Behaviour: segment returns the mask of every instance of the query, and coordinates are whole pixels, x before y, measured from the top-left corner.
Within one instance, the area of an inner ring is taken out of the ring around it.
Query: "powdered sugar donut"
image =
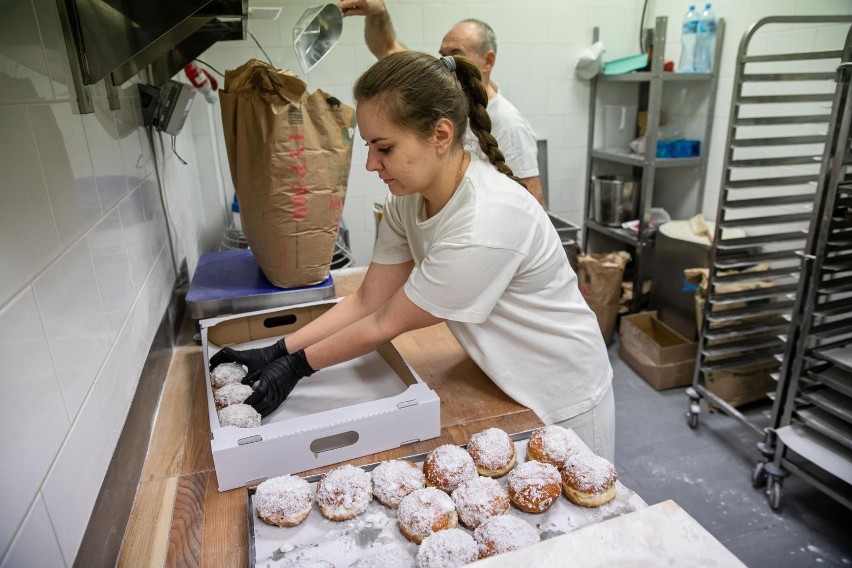
[[[458,518],[455,506],[451,497],[444,492],[434,487],[427,487],[415,491],[403,498],[397,510],[397,518],[401,532],[407,539],[418,544],[425,538],[431,534],[438,531],[457,527]]]
[[[567,458],[584,447],[581,440],[573,431],[557,425],[551,425],[534,430],[530,437],[527,448],[527,459],[551,464],[560,469]]]
[[[425,538],[419,548],[415,559],[417,568],[444,568],[460,566],[476,561],[479,557],[478,547],[475,541],[469,534],[458,528],[454,528],[436,532]]]
[[[372,483],[370,473],[349,464],[345,464],[330,471],[323,475],[317,485],[316,499],[322,515],[330,520],[339,521],[350,519],[366,510],[372,498]]]
[[[558,470],[554,465],[536,461],[528,461],[515,468],[507,477],[509,499],[522,510],[529,513],[542,513],[558,500],[562,492],[562,480]]]
[[[239,383],[232,383],[224,386],[214,391],[213,395],[215,404],[219,409],[236,404],[242,403],[254,392],[250,386]]]
[[[225,385],[239,383],[247,374],[246,369],[241,365],[237,363],[232,363],[222,363],[218,365],[210,372],[211,382],[214,389],[221,388]]]
[[[313,502],[309,483],[302,478],[290,475],[269,478],[257,486],[253,499],[258,518],[269,524],[284,527],[291,527],[297,525],[308,516]]]
[[[478,476],[473,478],[462,481],[452,493],[452,498],[457,510],[460,521],[469,528],[475,528],[490,517],[504,514],[509,510],[510,502],[508,494],[498,481],[489,477]]]
[[[228,406],[218,411],[218,417],[221,426],[234,426],[242,428],[248,428],[259,427],[261,424],[261,416],[252,406],[240,403]]]
[[[515,516],[509,515],[500,515],[488,519],[475,529],[474,538],[478,545],[480,558],[488,557],[535,544],[540,540],[539,534],[535,528],[525,521]]]
[[[510,471],[516,464],[516,454],[515,445],[506,432],[498,428],[490,428],[472,435],[466,449],[473,459],[479,474],[490,477],[501,477]]]
[[[604,458],[593,454],[578,453],[569,457],[565,462],[562,469],[562,480],[564,495],[575,504],[587,507],[598,507],[610,501],[615,497],[616,491],[617,472],[612,464]]]
[[[448,492],[452,492],[462,480],[473,478],[477,476],[476,467],[470,454],[459,446],[447,444],[438,447],[428,453],[423,466],[423,471],[428,485],[433,486]]]
[[[413,491],[425,487],[425,476],[414,463],[403,460],[389,460],[381,463],[372,470],[373,494],[381,503],[391,508],[396,509],[403,498]]]

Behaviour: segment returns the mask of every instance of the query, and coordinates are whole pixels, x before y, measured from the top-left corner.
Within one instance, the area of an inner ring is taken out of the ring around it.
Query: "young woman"
[[[367,170],[376,172],[390,189],[371,263],[360,288],[312,323],[267,348],[239,352],[225,348],[211,358],[211,367],[228,360],[246,364],[251,372],[244,381],[256,389],[247,401],[265,416],[277,408],[301,379],[320,369],[366,354],[402,333],[444,321],[465,351],[507,395],[535,412],[543,422],[571,427],[594,452],[612,461],[614,457],[614,411],[611,367],[595,316],[584,301],[559,238],[545,210],[511,173],[490,131],[486,91],[475,63],[461,56],[435,57],[410,50],[385,56],[362,75],[354,87],[359,130],[368,147]],[[468,121],[488,162],[464,150],[463,142]]]

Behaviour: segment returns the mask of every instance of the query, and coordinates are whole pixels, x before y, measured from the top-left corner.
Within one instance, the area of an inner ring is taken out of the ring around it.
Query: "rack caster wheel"
[[[768,484],[766,493],[769,504],[772,510],[776,511],[780,508],[781,500],[782,481],[773,478]]]
[[[698,424],[700,411],[700,396],[693,387],[686,388],[686,393],[689,398],[689,408],[686,414],[687,425],[692,429],[696,428]]]
[[[764,486],[767,482],[767,477],[765,472],[765,468],[766,462],[760,460],[756,465],[752,473],[751,479],[753,488],[759,488]]]
[[[698,426],[699,418],[699,414],[691,410],[686,413],[687,424],[690,428],[694,429]]]

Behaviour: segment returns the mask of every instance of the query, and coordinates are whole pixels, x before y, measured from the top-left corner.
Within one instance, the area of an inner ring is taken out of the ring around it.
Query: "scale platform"
[[[334,282],[330,274],[324,282],[314,285],[296,288],[280,288],[270,283],[257,264],[250,249],[237,249],[202,254],[195,273],[190,284],[186,299],[190,315],[194,319],[200,319],[248,312],[328,299],[335,296]]]

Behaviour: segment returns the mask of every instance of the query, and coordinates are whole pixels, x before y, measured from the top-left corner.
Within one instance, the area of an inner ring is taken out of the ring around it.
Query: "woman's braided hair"
[[[431,136],[439,119],[446,118],[455,124],[454,146],[462,147],[468,121],[483,153],[498,170],[523,186],[505,162],[505,158],[491,132],[491,119],[486,110],[488,99],[479,69],[471,59],[461,56],[451,56],[455,62],[455,78],[442,59],[428,54],[414,51],[404,51],[390,54],[378,61],[357,80],[353,89],[355,102],[371,100],[384,110],[385,116],[396,125],[424,136]]]

